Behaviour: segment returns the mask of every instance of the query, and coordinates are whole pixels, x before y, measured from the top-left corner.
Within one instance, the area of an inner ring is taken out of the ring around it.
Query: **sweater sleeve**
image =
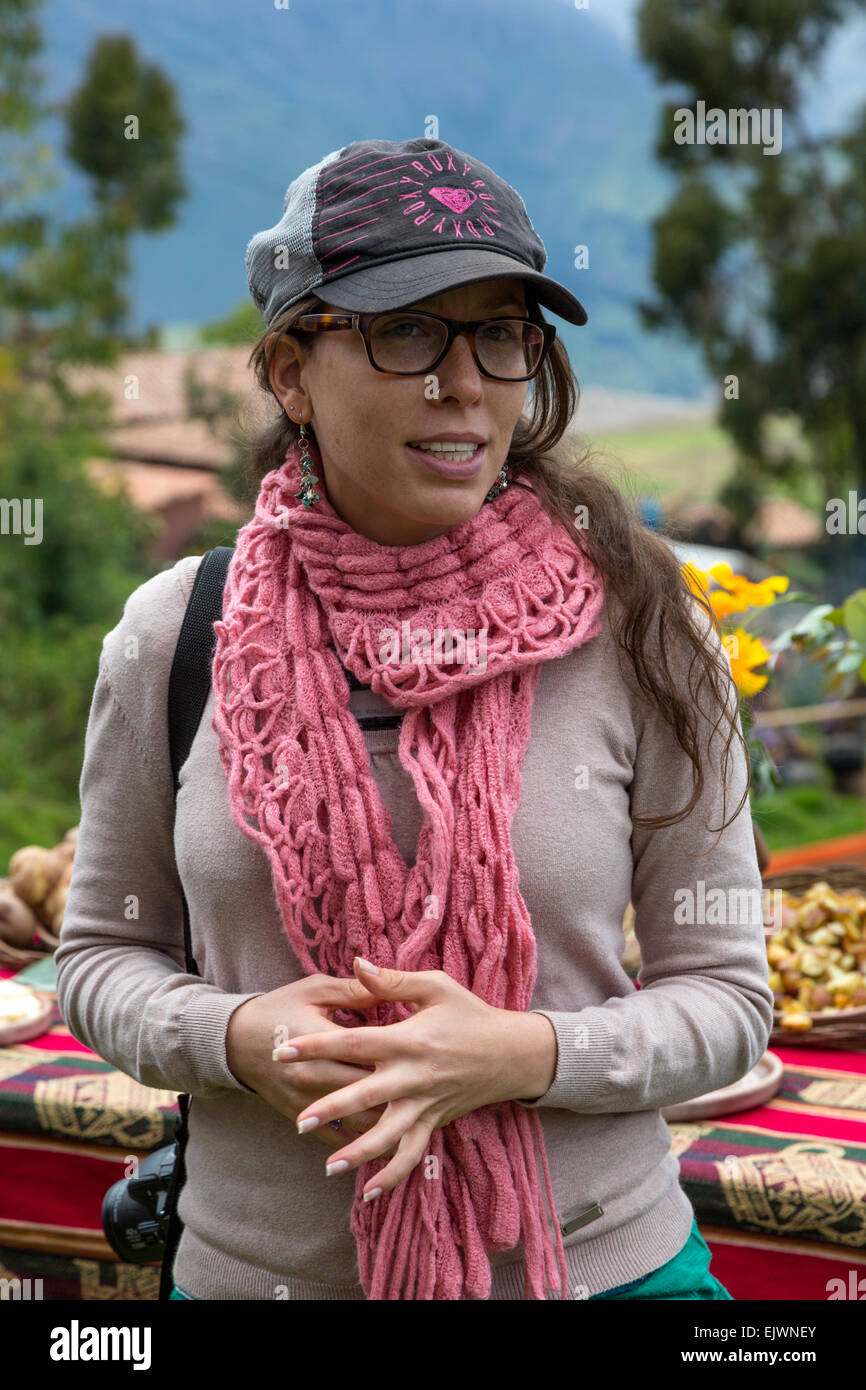
[[[534,1100],[517,1102],[531,1108],[547,1106],[591,1113],[642,1111],[672,1105],[732,1084],[754,1067],[766,1049],[774,1018],[763,930],[762,887],[748,802],[720,835],[722,820],[729,820],[747,785],[748,771],[743,748],[735,736],[730,744],[724,812],[720,752],[731,728],[723,720],[714,736],[711,730],[723,711],[714,699],[711,719],[698,717],[705,787],[693,810],[674,826],[632,829],[634,931],[641,950],[640,989],[572,1013],[536,1008],[551,1021],[557,1040],[557,1067],[549,1090]],[[685,807],[693,792],[692,763],[659,711],[643,704],[636,720],[640,731],[630,794],[632,817],[668,815]],[[736,687],[717,630],[709,626],[706,638],[726,668],[727,706],[742,733]],[[678,673],[688,689],[688,658]],[[705,711],[710,704],[705,685],[699,701]]]
[[[167,709],[168,676],[194,567],[190,556],[141,585],[127,600],[121,621],[104,639],[87,725],[79,789],[81,816],[68,899],[56,955],[58,1003],[72,1035],[115,1066],[143,1084],[210,1098],[229,1088],[255,1094],[232,1075],[226,1061],[225,1034],[231,1013],[254,994],[230,994],[185,970],[181,886],[173,850],[174,794],[168,742]]]

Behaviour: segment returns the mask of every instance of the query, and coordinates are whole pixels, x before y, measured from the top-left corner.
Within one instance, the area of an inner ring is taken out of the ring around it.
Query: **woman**
[[[358,142],[328,156],[289,186],[282,219],[248,245],[249,288],[268,325],[252,359],[281,412],[252,449],[256,514],[239,533],[217,628],[212,690],[173,804],[164,715],[168,669],[199,557],[187,557],[136,590],[105,644],[86,737],[79,846],[57,961],[59,1002],[74,1035],[144,1083],[193,1094],[173,1297],[330,1299],[721,1298],[659,1109],[736,1081],[763,1055],[773,1019],[760,917],[735,907],[761,891],[748,805],[748,765],[730,669],[704,595],[696,601],[674,557],[609,482],[559,447],[577,398],[569,361],[538,306],[584,323],[581,303],[541,271],[547,257],[518,195],[488,167],[437,140]],[[631,898],[643,961],[638,992],[622,968],[622,919]],[[179,879],[186,893],[200,980],[183,972]],[[680,909],[716,889],[734,908],[709,925]],[[736,811],[723,820],[730,760]]]

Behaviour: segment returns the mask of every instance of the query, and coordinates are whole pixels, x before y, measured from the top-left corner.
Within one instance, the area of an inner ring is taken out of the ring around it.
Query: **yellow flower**
[[[711,594],[712,582],[706,570],[699,570],[697,564],[683,564],[683,577],[689,588],[698,600],[703,608],[709,600],[709,605],[716,618],[720,616],[716,611],[715,595]],[[701,591],[706,588],[706,595]]]
[[[715,619],[719,622],[730,613],[744,610],[748,604],[721,590],[712,589],[711,573],[700,569],[690,564],[685,564],[682,568],[684,578],[689,588],[702,603],[706,602],[700,587],[706,590],[710,607]]]
[[[701,588],[710,591],[710,577],[708,573],[687,562],[681,567],[684,579],[691,590],[697,597],[702,598]]]
[[[732,614],[742,612],[751,607],[767,606],[775,601],[776,595],[786,592],[790,581],[786,576],[771,576],[757,583],[751,582],[743,576],[735,575],[727,561],[714,566],[706,572],[690,564],[682,565],[683,575],[689,587],[698,598],[703,598],[699,585],[707,591],[712,614],[719,623]],[[721,588],[710,590],[711,578]]]
[[[719,622],[732,614],[742,612],[749,608],[750,604],[746,598],[738,595],[732,594],[723,590],[715,589],[710,595],[710,602],[714,615]]]
[[[751,582],[743,576],[734,574],[729,564],[725,562],[713,566],[709,572],[719,585],[738,601],[738,609],[731,608],[727,611],[742,611],[742,608],[766,606],[774,602],[776,595],[786,592],[790,582],[788,577],[779,575],[769,577],[756,583]]]
[[[769,676],[754,674],[753,668],[762,664],[770,658],[771,654],[764,646],[760,639],[749,634],[742,628],[737,628],[734,633],[724,638],[724,645],[728,654],[735,683],[742,694],[748,697],[753,695],[767,684]]]

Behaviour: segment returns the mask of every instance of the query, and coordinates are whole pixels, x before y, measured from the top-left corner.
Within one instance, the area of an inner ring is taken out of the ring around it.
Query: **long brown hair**
[[[611,631],[647,699],[669,723],[693,767],[693,793],[683,810],[654,818],[633,816],[634,826],[661,827],[675,824],[689,814],[702,796],[705,781],[697,728],[700,692],[708,684],[719,713],[708,743],[724,721],[727,731],[722,768],[725,790],[731,742],[737,736],[745,753],[749,781],[731,820],[736,819],[749,795],[752,768],[747,747],[730,707],[731,667],[725,652],[713,652],[694,621],[694,605],[699,604],[719,632],[706,593],[698,599],[684,579],[680,562],[666,542],[643,524],[634,497],[628,497],[593,465],[598,451],[579,445],[567,435],[581,392],[565,347],[557,337],[531,387],[532,413],[519,419],[507,459],[511,486],[528,479],[543,506],[574,542],[577,509],[584,506],[592,524],[580,530],[580,545],[602,575],[606,593],[619,600],[618,622],[611,612]],[[328,312],[328,306],[312,293],[285,310],[256,342],[248,359],[261,389],[279,405],[278,416],[247,431],[245,481],[253,499],[264,476],[282,463],[288,448],[298,442],[301,431],[274,395],[269,376],[279,338],[288,331],[310,353],[319,335],[292,327],[303,313]],[[666,653],[692,650],[688,693],[681,692],[680,679],[671,672]],[[527,306],[533,322],[546,321],[527,284]],[[692,671],[697,665],[699,678],[692,691]]]

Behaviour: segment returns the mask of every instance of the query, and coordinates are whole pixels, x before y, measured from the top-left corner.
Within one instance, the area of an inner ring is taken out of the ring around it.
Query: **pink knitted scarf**
[[[520,890],[509,830],[520,798],[520,768],[529,740],[533,699],[543,661],[561,656],[598,634],[604,593],[600,577],[580,547],[555,525],[533,491],[513,485],[469,519],[427,543],[386,547],[355,532],[329,505],[318,466],[320,501],[308,511],[295,496],[301,485],[299,451],[294,446],[262,482],[253,519],[240,530],[228,575],[213,670],[216,729],[235,822],[270,858],[276,897],[291,944],[305,972],[352,978],[354,955],[406,971],[442,970],[495,1008],[527,1011],[536,979],[536,940]],[[369,1299],[487,1299],[492,1285],[488,1255],[524,1244],[525,1298],[567,1297],[567,1272],[538,1112],[509,1102],[477,1109],[432,1132],[425,1161],[391,1191],[366,1204],[361,1189],[392,1157],[384,1155],[358,1168],[351,1222],[363,1288]],[[393,842],[391,820],[375,782],[360,727],[348,708],[349,687],[331,643],[347,668],[404,713],[398,751],[424,812],[414,865],[409,868]],[[413,1016],[408,1004],[386,1002],[365,1013],[366,1022],[384,1026]],[[545,1219],[535,1148],[538,1144],[556,1249]],[[339,1010],[346,1026],[364,1026],[357,1014]],[[486,629],[486,666],[478,659]]]

